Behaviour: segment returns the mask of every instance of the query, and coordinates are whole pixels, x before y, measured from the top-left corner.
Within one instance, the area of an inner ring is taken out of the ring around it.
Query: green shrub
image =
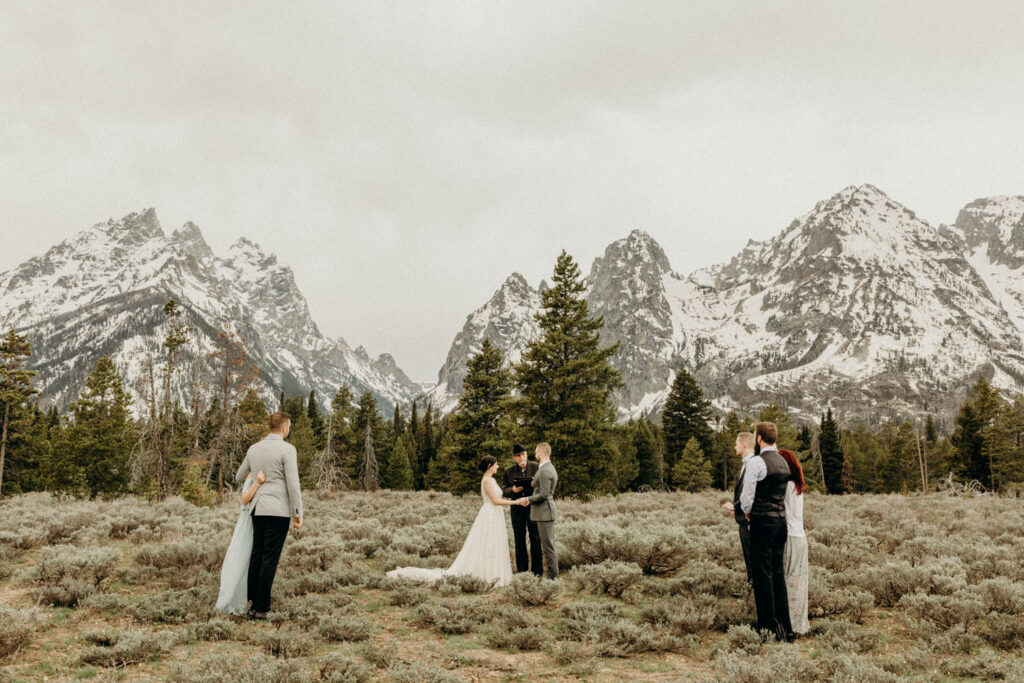
[[[371,623],[361,617],[326,614],[319,619],[317,630],[324,639],[332,641],[360,642],[369,639],[372,632]]]
[[[225,619],[217,618],[205,622],[201,622],[190,624],[185,628],[183,636],[184,641],[189,643],[199,641],[224,641],[233,639],[236,632],[236,627],[234,623]]]
[[[146,634],[136,631],[117,631],[113,632],[93,632],[84,634],[83,639],[94,644],[81,652],[79,662],[83,664],[90,664],[110,668],[119,668],[157,659],[170,650],[176,643],[176,636],[169,632]]]
[[[593,565],[578,565],[570,573],[571,578],[581,591],[599,594],[607,594],[613,597],[621,597],[626,590],[640,582],[644,576],[640,568],[637,564],[607,560],[599,564]]]
[[[16,610],[0,605],[0,662],[7,661],[30,643],[38,627],[39,616],[35,610]]]
[[[318,680],[327,683],[363,683],[370,680],[374,674],[374,668],[369,666],[350,656],[345,656],[335,653],[331,653],[318,663]]]
[[[469,633],[488,621],[494,616],[491,608],[486,604],[475,601],[458,601],[445,604],[423,604],[417,610],[417,623],[432,626],[442,633],[449,635]]]
[[[234,681],[240,683],[308,683],[309,678],[298,661],[287,659],[275,659],[259,652],[248,653],[244,656],[218,654],[206,655],[197,662],[176,662],[171,669],[169,679],[178,683],[220,683],[224,681]]]
[[[429,592],[422,586],[410,581],[392,580],[386,586],[388,593],[386,599],[389,604],[401,607],[411,607],[419,605],[425,602],[429,599]]]
[[[445,595],[470,594],[480,594],[488,592],[494,585],[496,581],[489,581],[470,575],[446,575],[434,585]]]
[[[515,651],[533,651],[540,650],[550,635],[550,631],[538,626],[515,626],[511,627],[499,624],[488,627],[484,633],[484,639],[491,648]]]
[[[662,574],[676,571],[684,566],[695,553],[689,533],[676,528],[651,528],[637,529],[616,527],[604,522],[595,521],[567,522],[559,532],[559,538],[566,552],[560,554],[560,566],[572,566],[583,564],[595,564],[610,560],[637,564],[645,574]]]
[[[250,640],[254,645],[265,653],[271,656],[284,659],[291,659],[305,656],[313,650],[316,644],[313,640],[309,632],[303,632],[287,628],[280,628],[267,631],[262,631],[255,633]]]
[[[509,597],[514,603],[524,606],[538,606],[550,603],[561,591],[561,585],[559,581],[542,578],[526,572],[522,572],[514,575],[507,589]]]

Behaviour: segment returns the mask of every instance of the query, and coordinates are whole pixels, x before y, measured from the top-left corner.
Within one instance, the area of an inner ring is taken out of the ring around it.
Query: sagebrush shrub
[[[388,591],[387,602],[392,605],[402,607],[411,607],[419,605],[425,602],[429,599],[429,592],[422,586],[410,581],[392,580],[384,587]]]
[[[170,679],[178,683],[220,683],[224,681],[234,681],[240,683],[308,683],[309,677],[297,660],[283,659],[276,659],[259,652],[250,652],[244,656],[217,654],[204,656],[197,662],[177,662],[171,668]]]
[[[680,599],[668,601],[662,601],[645,606],[641,611],[641,618],[649,623],[661,626],[676,636],[681,636],[709,631],[718,627],[719,623],[718,616],[710,606],[700,606],[689,600]]]
[[[473,600],[451,601],[444,604],[423,604],[417,610],[417,621],[422,624],[429,625],[446,634],[464,634],[474,630],[494,617],[494,609],[485,603]]]
[[[482,594],[487,592],[494,586],[495,582],[486,580],[470,575],[446,575],[434,585],[445,595],[470,594]]]
[[[234,623],[225,619],[217,618],[208,621],[189,624],[184,630],[183,637],[184,642],[209,641],[223,641],[233,639],[236,633],[236,627]]]
[[[522,572],[514,575],[507,589],[509,597],[514,603],[524,606],[536,606],[548,604],[561,592],[561,582],[538,577],[528,572]]]
[[[110,668],[119,668],[159,658],[173,647],[177,641],[175,634],[168,632],[149,634],[136,631],[115,631],[111,632],[96,632],[83,634],[83,639],[94,644],[82,651],[78,658],[81,664],[90,664]]]
[[[373,667],[363,663],[353,657],[331,653],[319,662],[317,672],[318,680],[327,683],[364,683],[372,678],[375,672]]]
[[[359,642],[369,639],[372,633],[372,627],[369,621],[362,617],[333,614],[325,614],[318,620],[317,630],[325,640],[336,641]]]
[[[0,605],[0,663],[11,658],[30,643],[38,627],[40,617],[35,610],[16,610]]]
[[[312,651],[316,644],[311,632],[304,632],[289,628],[277,628],[267,631],[260,631],[252,635],[251,641],[255,646],[270,656],[286,659],[301,657]]]
[[[570,573],[570,578],[582,591],[621,597],[626,590],[640,582],[644,576],[640,568],[637,564],[607,560],[599,564],[593,565],[578,565]]]
[[[538,626],[508,626],[501,623],[487,628],[484,633],[485,640],[492,648],[516,651],[535,651],[541,649],[550,635],[550,631]]]
[[[609,560],[633,563],[639,566],[645,574],[661,574],[675,571],[683,567],[696,552],[687,533],[674,527],[632,529],[616,527],[602,521],[580,521],[567,523],[559,532],[559,540],[566,550],[559,555],[560,566],[573,566],[581,564],[594,564]]]

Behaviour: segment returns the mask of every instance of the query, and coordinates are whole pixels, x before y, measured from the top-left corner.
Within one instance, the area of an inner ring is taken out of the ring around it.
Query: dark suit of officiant
[[[530,506],[512,506],[510,512],[514,536],[517,572],[529,571],[538,576],[542,575],[543,571],[541,542],[537,524],[530,520]],[[515,479],[528,477],[533,479],[539,466],[536,462],[528,462],[524,468],[515,463],[504,471],[502,489],[504,497],[514,500],[533,495],[533,486],[526,485],[522,491],[514,492]],[[529,552],[527,548],[527,533],[529,537]]]

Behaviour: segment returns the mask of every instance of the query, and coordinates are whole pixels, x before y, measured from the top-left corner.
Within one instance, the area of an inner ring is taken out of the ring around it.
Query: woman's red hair
[[[795,483],[795,490],[796,494],[801,495],[806,485],[801,465],[793,452],[783,449],[778,451],[787,463],[789,467],[792,481]]]

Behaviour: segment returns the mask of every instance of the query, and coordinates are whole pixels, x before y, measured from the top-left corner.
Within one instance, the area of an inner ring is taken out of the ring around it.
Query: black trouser
[[[280,556],[290,525],[290,518],[273,516],[253,516],[253,542],[248,571],[247,595],[253,612],[268,612],[270,608],[271,592]]]
[[[742,523],[737,524],[739,532],[740,543],[744,560],[746,572],[747,583],[752,585],[753,575],[753,571],[751,563],[751,557],[750,534],[745,518]]]
[[[541,542],[539,533],[536,523],[531,521],[529,507],[512,506],[510,514],[514,537],[516,562],[516,572],[530,571],[537,576],[541,576],[543,572],[543,566]],[[527,535],[529,535],[529,551],[527,547]]]
[[[783,560],[787,534],[785,517],[752,516],[750,528],[750,549],[758,629],[771,631],[780,638],[788,638],[792,633]]]

